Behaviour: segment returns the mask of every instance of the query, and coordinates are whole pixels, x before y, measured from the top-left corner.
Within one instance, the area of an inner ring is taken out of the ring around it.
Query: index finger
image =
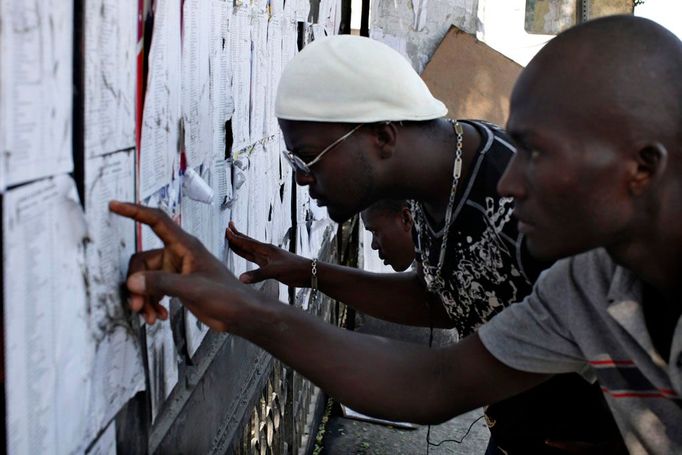
[[[108,203],[110,211],[122,216],[138,221],[149,226],[154,232],[166,245],[179,242],[187,235],[169,216],[159,209],[147,207],[137,204],[120,202],[112,200]]]

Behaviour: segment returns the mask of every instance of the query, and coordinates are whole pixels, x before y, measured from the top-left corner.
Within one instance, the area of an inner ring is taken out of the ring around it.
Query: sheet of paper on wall
[[[269,76],[267,72],[268,68],[267,41],[268,19],[267,13],[260,13],[252,16],[251,29],[252,52],[251,59],[250,130],[250,142],[254,143],[264,138],[265,122],[267,112],[265,102]]]
[[[327,35],[332,35],[338,33],[339,17],[340,5],[338,0],[321,0],[319,5],[318,22],[318,26],[321,27],[323,35],[319,36],[317,35],[321,32],[313,30],[316,39],[320,38]]]
[[[264,213],[263,198],[260,196],[267,191],[262,185],[263,180],[261,177],[262,170],[261,165],[263,150],[261,144],[256,144],[252,153],[249,154],[249,166],[247,179],[250,181],[252,190],[244,195],[248,200],[249,211],[247,213],[247,224],[246,234],[258,240],[263,241],[266,217]],[[253,263],[249,262],[246,269],[251,270],[256,267]]]
[[[140,158],[139,195],[141,199],[145,199],[166,185],[171,181],[178,157],[179,123],[181,116],[181,73],[180,0],[157,0],[155,9],[153,35],[149,58],[149,72],[144,106]]]
[[[185,138],[185,152],[188,165],[194,167],[199,166],[211,158],[212,154],[212,129],[210,95],[210,83],[209,60],[211,41],[211,0],[185,0],[183,4],[182,63],[182,100]]]
[[[135,100],[137,21],[138,6],[135,2],[112,0],[89,0],[84,3],[85,41],[84,71],[85,75],[85,111],[84,118],[85,152],[86,156],[94,156],[134,147],[135,143]]]
[[[214,214],[213,206],[208,204],[193,200],[183,195],[181,197],[181,225],[183,229],[196,237],[206,246],[209,251],[213,252],[214,232],[213,233],[214,222],[212,218]],[[185,329],[187,337],[187,345],[190,356],[194,355],[208,331],[208,327],[203,324],[188,311],[185,318]],[[201,168],[196,168],[195,172],[199,173],[206,182],[211,182],[212,179],[209,168],[202,172]]]
[[[428,11],[428,0],[412,0],[412,9],[414,14],[413,18],[413,22],[412,26],[415,31],[422,31],[424,28],[426,23]]]
[[[210,62],[211,83],[210,88],[210,104],[212,108],[213,140],[212,149],[214,158],[227,159],[230,151],[226,151],[226,122],[232,117],[234,110],[231,88],[230,34],[229,22],[231,16],[233,1],[212,0],[212,12],[211,16],[212,24]]]
[[[16,188],[7,192],[3,201],[4,295],[4,308],[7,440],[7,451],[11,454],[76,453],[83,451],[89,441],[87,407],[89,402],[82,397],[89,388],[94,352],[89,327],[86,284],[84,277],[86,225],[73,180],[64,174]]]
[[[147,362],[150,376],[150,390],[152,413],[152,422],[155,421],[161,407],[178,382],[178,357],[172,332],[170,320],[158,321],[153,325],[146,327]],[[167,296],[158,302],[169,311],[170,300]]]
[[[333,237],[336,226],[334,222],[327,218],[323,220],[313,220],[310,227],[310,235],[309,240],[312,257],[319,257],[322,249],[328,241],[330,241]]]
[[[282,69],[284,69],[288,63],[298,51],[298,28],[296,7],[298,2],[292,1],[288,1],[284,3],[283,9],[282,32]]]
[[[73,35],[73,2],[28,2],[21,0],[1,0],[0,5],[2,12],[0,31],[0,41],[2,48],[0,55],[0,105],[2,112],[0,127],[0,150],[2,154],[1,188],[51,175],[69,172],[73,169],[72,155]]]
[[[309,239],[309,228],[304,221],[304,224],[298,224],[296,231],[296,254],[301,256],[311,258],[311,251]]]
[[[215,204],[224,212],[226,212],[225,216],[229,222],[230,217],[229,213],[233,203],[232,170],[232,160],[227,160],[216,156],[214,165],[215,191]]]
[[[170,184],[162,188],[152,195],[142,201],[143,204],[150,207],[159,208],[163,211],[170,217],[179,223],[180,215],[180,179],[174,179]],[[139,249],[144,250],[154,249],[160,247],[161,242],[151,228],[142,225],[139,245]]]
[[[222,261],[224,254],[224,233],[229,221],[229,209],[224,209],[220,203],[220,196],[211,204],[204,204],[184,197],[181,204],[182,222],[183,228],[197,237],[213,255]],[[194,315],[187,311],[185,319],[185,326],[188,349],[190,356],[194,355],[208,332],[208,327],[199,321]],[[228,183],[225,177],[226,167],[225,160],[218,159],[214,161],[212,166],[204,171],[201,175],[217,195],[222,191],[220,187]],[[197,168],[196,173],[201,170]]]
[[[225,231],[230,219],[230,209],[219,203],[216,197],[213,203],[209,207],[210,211],[209,216],[209,234],[210,240],[206,244],[213,255],[222,260],[224,255],[225,235]],[[226,161],[221,159],[215,159],[211,164],[210,171],[207,176],[208,182],[215,194],[225,190],[224,185],[228,184],[226,172],[230,171]]]
[[[225,246],[225,230],[230,220],[231,212],[230,205],[223,202],[232,199],[231,174],[231,170],[228,161],[221,158],[216,158],[213,163],[210,183],[216,195],[212,207],[211,205],[212,213],[211,217],[212,225],[212,234],[211,251],[219,260],[224,260]]]
[[[231,214],[231,219],[239,231],[248,234],[249,227],[248,223],[249,205],[249,201],[248,194],[250,193],[251,183],[250,178],[247,178],[249,164],[249,160],[247,156],[242,156],[233,161],[232,170],[233,196],[233,202]],[[231,252],[230,257],[230,268],[236,276],[246,271],[246,260]]]
[[[273,3],[273,15],[268,23],[267,40],[268,69],[267,73],[269,80],[266,87],[265,112],[266,117],[265,124],[265,136],[272,136],[279,132],[279,128],[275,114],[275,107],[276,93],[282,70],[282,30],[283,30],[281,5],[279,12]]]
[[[310,205],[315,203],[311,201],[308,189],[308,187],[296,185],[296,219],[298,225],[305,224],[310,218]]]
[[[248,2],[243,2],[236,10],[232,17],[231,28],[231,39],[232,85],[232,93],[234,105],[234,114],[232,118],[233,142],[233,152],[237,152],[250,145],[250,119],[251,61],[251,23],[250,8]]]
[[[178,357],[173,336],[170,320],[162,321],[158,320],[154,325],[146,326],[147,361],[150,380],[150,389],[152,413],[152,422],[155,421],[161,407],[178,382]],[[164,297],[159,303],[168,311],[170,311],[170,298]]]
[[[310,13],[310,0],[296,0],[296,20],[299,22],[308,22]]]
[[[147,365],[150,375],[150,390],[152,413],[152,422],[156,419],[160,408],[172,391],[178,381],[178,357],[173,336],[170,320],[165,321],[158,321],[153,325],[146,327]],[[142,202],[147,206],[159,208],[165,212],[172,218],[177,218],[179,207],[177,195],[177,184],[170,184]],[[141,246],[143,250],[153,249],[162,247],[163,243],[148,226],[143,225],[141,229]],[[168,311],[170,299],[165,296],[160,302]]]
[[[289,232],[291,225],[291,200],[293,187],[292,178],[292,170],[281,154],[277,154],[278,160],[277,166],[279,178],[277,184],[278,185],[277,196],[279,203],[275,205],[275,211],[273,217],[276,221],[276,227],[273,233],[273,243],[281,246],[284,243],[285,237]],[[278,139],[274,146],[278,150],[283,149],[283,138],[279,134]]]
[[[91,419],[95,433],[103,428],[116,414],[121,407],[137,392],[144,389],[145,379],[142,355],[137,332],[133,325],[135,316],[130,313],[121,293],[121,285],[125,280],[130,256],[135,252],[135,226],[132,221],[112,214],[108,209],[108,202],[113,199],[128,201],[134,199],[135,176],[134,150],[87,159],[85,167],[85,204],[88,227],[89,241],[86,245],[86,255],[89,289],[89,305],[93,340],[96,346],[91,397]]]
[[[275,243],[279,228],[278,209],[281,204],[279,179],[280,175],[279,163],[281,152],[278,148],[279,144],[279,137],[273,136],[264,141],[261,164],[263,171],[260,172],[263,180],[261,186],[266,190],[262,192],[261,195],[266,225],[265,241],[269,243]]]
[[[87,450],[86,455],[116,455],[116,428],[115,421],[112,421],[107,427],[105,431],[101,434],[92,446]]]

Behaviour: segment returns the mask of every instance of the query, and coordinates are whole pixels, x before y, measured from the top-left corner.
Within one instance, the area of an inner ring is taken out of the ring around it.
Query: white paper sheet
[[[50,454],[83,452],[88,442],[88,394],[94,350],[89,328],[83,246],[86,235],[86,226],[74,183],[69,176],[60,175],[11,190],[5,194],[3,212],[3,237],[4,309],[8,454]]]
[[[241,150],[250,144],[250,101],[251,79],[251,22],[250,9],[247,2],[238,7],[232,17],[231,38],[232,86],[232,92],[234,103],[234,114],[232,118],[233,141],[233,153]]]
[[[322,29],[318,31],[313,30],[316,39],[326,36],[338,34],[340,14],[339,16],[340,4],[339,0],[321,0],[319,5],[318,22],[318,26]]]
[[[180,0],[157,0],[154,17],[154,25],[152,41],[149,57],[149,73],[144,106],[140,157],[139,194],[140,199],[145,199],[169,183],[173,177],[173,170],[177,168],[179,140],[179,123],[181,116],[181,78]]]
[[[201,165],[211,157],[212,138],[211,134],[212,126],[211,116],[209,60],[211,37],[211,0],[184,0],[183,6],[182,61],[182,99],[185,139],[185,152],[188,165],[194,167]]]
[[[178,355],[175,346],[170,320],[158,321],[153,325],[146,327],[147,356],[150,379],[150,390],[152,409],[152,422],[154,422],[163,403],[170,394],[178,381]],[[160,303],[168,311],[170,306],[170,301],[169,297],[164,297]]]
[[[134,150],[87,159],[85,170],[85,203],[89,237],[86,249],[89,289],[89,303],[92,335],[96,344],[95,364],[93,368],[90,417],[95,433],[102,429],[116,414],[121,407],[137,392],[144,389],[145,381],[143,362],[137,332],[130,323],[134,317],[129,313],[126,302],[122,301],[120,286],[125,280],[130,256],[135,252],[135,225],[131,220],[109,213],[108,203],[111,199],[134,200]]]
[[[178,382],[178,368],[179,358],[175,346],[170,320],[165,321],[158,321],[152,326],[146,325],[147,365],[150,378],[150,391],[152,410],[152,422],[154,422],[162,405]],[[146,206],[160,208],[173,218],[177,218],[177,211],[179,207],[178,200],[177,181],[176,183],[163,188],[143,202]],[[148,226],[143,224],[141,234],[141,250],[160,248],[164,245]],[[165,296],[160,303],[169,311],[170,299]]]
[[[296,0],[296,20],[300,22],[308,22],[310,11],[310,0]]]
[[[268,89],[267,85],[269,80],[268,69],[268,52],[267,42],[268,20],[267,13],[259,13],[252,17],[251,28],[251,47],[252,49],[251,60],[250,125],[250,142],[254,143],[264,138],[265,122],[267,113],[266,106],[266,93]]]
[[[249,163],[248,178],[251,182],[251,190],[246,196],[248,199],[249,210],[247,214],[247,229],[245,232],[250,236],[260,241],[266,241],[265,234],[267,215],[264,197],[269,195],[267,189],[263,183],[265,170],[262,163],[264,157],[263,146],[257,143],[249,157]],[[254,263],[250,262],[246,265],[249,270],[253,269],[257,267]]]
[[[282,70],[286,69],[286,65],[298,51],[298,25],[296,19],[296,2],[293,1],[289,1],[284,3],[282,26]]]
[[[73,23],[73,2],[28,2],[21,0],[0,0],[0,41],[1,45],[0,60],[0,121],[0,188],[72,170],[72,123]]]
[[[221,157],[216,157],[214,165],[215,192],[215,204],[220,208],[224,210],[228,210],[232,207],[233,194],[231,160],[226,160]]]
[[[136,2],[112,0],[89,0],[84,3],[85,51],[84,63],[85,81],[85,113],[84,128],[86,156],[94,156],[134,147],[135,143],[135,102],[137,22],[138,6]]]
[[[249,159],[245,155],[233,161],[232,171],[233,195],[234,200],[230,217],[240,232],[249,233],[248,217],[249,211],[249,194],[251,186],[251,182],[249,176]],[[228,265],[235,275],[238,276],[247,270],[246,260],[231,252],[229,256],[230,261]]]
[[[272,7],[273,15],[268,23],[267,38],[267,43],[268,67],[267,71],[268,79],[266,90],[265,99],[266,118],[265,123],[265,136],[272,136],[279,133],[279,128],[275,114],[275,107],[276,93],[282,70],[282,32],[283,28],[281,11],[274,13],[278,10],[275,4],[280,3],[279,7],[281,10],[281,2],[275,2]]]
[[[188,232],[195,236],[219,259],[223,259],[224,232],[229,218],[229,212],[224,211],[217,203],[212,205],[206,204],[182,197],[181,202],[181,226]],[[188,350],[191,357],[195,354],[208,331],[208,327],[203,324],[188,311],[186,315],[186,334]],[[215,191],[221,180],[214,177],[215,169],[211,167],[203,171],[199,168],[195,169],[202,177]]]
[[[279,151],[285,148],[284,142],[281,134],[278,134],[272,146],[276,149],[272,152],[276,154],[278,160],[275,165],[276,173],[278,177],[276,198],[277,202],[275,208],[273,217],[275,221],[275,225],[273,233],[273,243],[281,246],[285,240],[285,236],[288,234],[291,227],[291,219],[292,213],[291,202],[293,187],[291,166],[284,159]]]
[[[213,137],[212,147],[214,156],[224,159],[229,156],[229,151],[226,151],[226,136],[225,123],[232,118],[234,110],[231,87],[231,74],[230,47],[231,39],[229,31],[229,25],[232,9],[232,1],[212,0],[212,34],[210,60],[211,83],[210,88],[210,103],[212,107]]]
[[[428,0],[412,0],[412,8],[414,13],[412,26],[415,31],[422,31],[426,23],[426,19],[428,10],[427,6],[428,4]]]

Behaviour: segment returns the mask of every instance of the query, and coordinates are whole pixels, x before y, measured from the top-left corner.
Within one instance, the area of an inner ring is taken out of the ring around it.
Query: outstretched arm
[[[420,326],[451,327],[452,324],[437,296],[428,292],[415,272],[380,274],[328,263],[318,262],[318,289],[327,295],[370,316],[397,323]],[[259,268],[241,275],[240,280],[245,283],[254,283],[269,279],[275,279],[287,285],[298,287],[311,287],[311,260],[294,254],[270,244],[260,242],[239,232],[231,222],[225,234],[232,251],[244,258],[257,264]]]
[[[517,371],[505,366],[488,353],[475,334],[450,348],[433,349],[342,330],[288,305],[283,305],[242,284],[195,238],[185,232],[160,211],[136,205],[111,202],[110,207],[113,212],[149,225],[164,242],[164,248],[143,254],[143,260],[132,260],[127,285],[131,293],[131,306],[134,311],[143,312],[148,321],[167,316],[157,311],[153,304],[163,295],[176,296],[201,320],[215,330],[230,332],[254,342],[297,370],[339,400],[363,412],[380,417],[425,423],[438,422],[457,414],[520,392],[544,380],[545,376]]]

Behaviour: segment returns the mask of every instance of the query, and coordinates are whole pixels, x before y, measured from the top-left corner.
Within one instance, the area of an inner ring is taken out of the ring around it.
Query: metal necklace
[[[441,243],[439,259],[434,274],[432,271],[434,267],[429,262],[430,251],[426,251],[422,248],[425,226],[427,222],[422,204],[418,201],[412,200],[411,203],[417,234],[417,239],[418,247],[422,257],[422,266],[427,287],[430,292],[439,293],[445,289],[445,282],[442,277],[442,270],[446,254],[448,237],[452,220],[455,198],[459,181],[461,176],[462,164],[463,129],[460,123],[456,120],[448,119],[452,125],[457,137],[457,143],[453,168],[453,177],[451,190],[445,216],[443,239]]]

